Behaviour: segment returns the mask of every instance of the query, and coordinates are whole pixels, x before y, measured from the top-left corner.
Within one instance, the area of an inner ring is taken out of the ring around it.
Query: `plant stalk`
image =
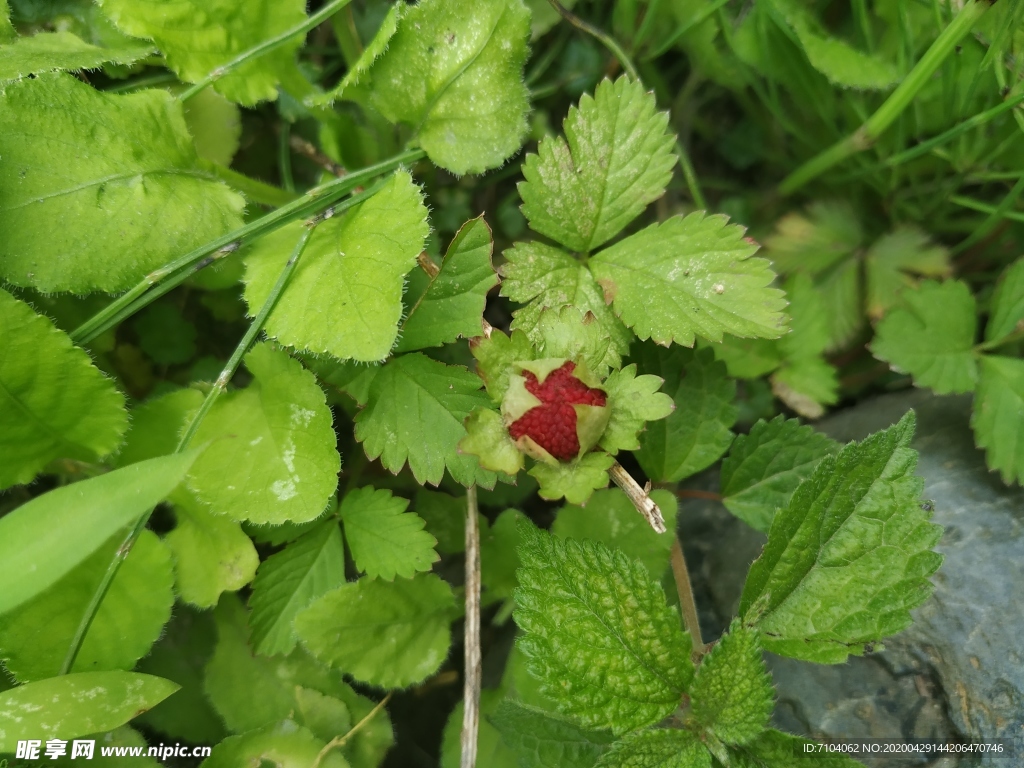
[[[482,667],[480,628],[481,573],[477,494],[476,485],[471,485],[467,490],[467,500],[465,536],[465,593],[464,668],[464,712],[461,736],[461,753],[460,768],[475,768],[477,759]]]
[[[691,637],[692,646],[695,653],[703,653],[704,645],[699,624],[699,620],[686,560],[678,536],[674,534],[670,555],[670,561],[679,599],[684,624]]]
[[[609,471],[609,475],[614,483],[622,489],[637,510],[657,533],[665,533],[667,529],[660,509],[649,495],[651,487],[650,482],[643,489],[635,480],[619,463],[615,462]]]
[[[311,766],[311,768],[318,768],[324,758],[332,749],[343,747],[353,735],[357,733],[375,717],[386,705],[392,696],[393,691],[389,691],[381,701],[376,704],[372,710],[348,731],[344,736],[336,737],[326,744],[320,751]]]
[[[641,82],[636,68],[629,56],[613,37],[597,27],[590,24],[577,16],[563,6],[559,0],[549,0],[554,9],[568,22],[585,33],[591,35],[605,46],[619,62],[628,75],[637,82]]]

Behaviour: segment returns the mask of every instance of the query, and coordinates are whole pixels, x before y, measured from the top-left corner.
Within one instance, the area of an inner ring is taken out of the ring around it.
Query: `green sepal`
[[[530,410],[543,404],[541,400],[526,389],[526,378],[520,374],[514,374],[508,377],[508,386],[501,403],[501,413],[507,425],[512,424]]]
[[[569,503],[584,504],[590,497],[594,491],[607,487],[609,479],[608,471],[615,462],[615,458],[604,452],[592,452],[575,461],[568,463],[557,462],[553,465],[546,463],[537,463],[529,470],[529,474],[537,480],[540,486],[539,495],[546,500],[556,500],[564,497]]]
[[[498,330],[494,330],[490,336],[470,341],[470,349],[477,362],[477,373],[484,382],[488,394],[495,403],[501,403],[509,386],[510,377],[518,372],[513,364],[532,360],[536,355],[530,340],[523,331],[513,331],[510,336]]]
[[[522,453],[510,436],[500,414],[488,408],[481,407],[474,410],[466,419],[465,426],[467,434],[459,443],[459,452],[477,456],[481,467],[514,476],[523,468],[524,462]]]
[[[577,436],[580,447],[578,457],[582,457],[597,445],[601,440],[608,426],[612,413],[612,409],[605,406],[598,406],[587,404],[574,404],[573,407],[577,417],[576,428]]]
[[[603,384],[607,397],[609,420],[600,441],[600,447],[612,454],[625,450],[636,450],[640,448],[639,435],[648,421],[660,420],[669,416],[675,408],[672,396],[658,390],[665,381],[660,377],[648,374],[636,376],[637,364],[631,364],[620,370],[612,372]]]
[[[577,366],[585,364],[587,369],[602,377],[606,376],[610,367],[619,367],[621,360],[606,329],[590,310],[585,312],[573,306],[566,306],[559,310],[545,309],[540,313],[536,326],[527,334],[538,350],[538,354],[546,358],[563,358],[577,361]]]

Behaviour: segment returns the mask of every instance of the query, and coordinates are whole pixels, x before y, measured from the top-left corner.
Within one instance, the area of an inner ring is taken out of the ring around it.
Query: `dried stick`
[[[477,494],[475,484],[467,489],[467,514],[465,532],[465,634],[464,713],[461,737],[461,757],[460,768],[475,768],[476,764],[482,668],[480,630],[480,603],[481,581]]]
[[[619,463],[615,462],[609,471],[610,477],[625,493],[635,507],[657,533],[665,533],[667,529],[661,512],[658,506],[649,495],[651,487],[649,481],[643,489]]]
[[[674,536],[671,549],[670,560],[685,626],[691,637],[694,652],[700,653],[704,652],[704,645],[699,624],[698,616],[686,561],[678,536]]]

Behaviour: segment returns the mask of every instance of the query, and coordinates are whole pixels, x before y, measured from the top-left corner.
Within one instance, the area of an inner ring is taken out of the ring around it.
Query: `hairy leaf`
[[[985,329],[985,341],[1000,340],[1013,333],[1024,329],[1024,258],[1018,260],[1004,271],[1000,278],[991,302],[991,313]]]
[[[434,548],[438,541],[424,529],[426,523],[416,513],[407,512],[408,500],[394,496],[389,490],[366,487],[347,491],[339,507],[339,515],[343,522],[346,536],[356,567],[372,578],[378,577],[390,582],[397,576],[410,579],[419,571],[428,571],[439,558]]]
[[[1024,482],[1024,431],[1020,427],[1020,419],[1024,409],[1024,360],[1000,356],[983,356],[981,360],[981,375],[971,420],[977,446],[986,449],[986,460],[989,467],[1000,472],[1004,482]]]
[[[663,729],[649,729],[629,734],[601,756],[594,768],[711,768],[712,763],[711,755],[703,744],[690,731],[668,728]]]
[[[42,291],[117,291],[133,285],[149,271],[241,225],[242,198],[203,173],[184,120],[181,104],[165,92],[151,89],[123,95],[99,93],[72,75],[56,74],[0,85],[0,222],[5,237],[0,244],[0,276],[14,285],[34,287]]]
[[[607,750],[613,736],[606,731],[582,729],[568,720],[545,711],[513,701],[504,700],[490,717],[506,745],[518,755],[520,768],[592,768],[600,755]]]
[[[615,462],[614,457],[604,452],[589,452],[578,460],[567,463],[560,463],[556,466],[538,462],[529,470],[529,474],[537,480],[540,486],[539,494],[543,499],[554,500],[564,498],[570,504],[585,504],[594,491],[607,487],[609,479],[608,471]]]
[[[663,592],[641,563],[594,541],[559,540],[527,523],[521,525],[519,587],[515,593],[515,620],[523,632],[517,644],[529,660],[529,669],[541,682],[541,691],[554,700],[563,713],[587,728],[608,728],[619,735],[656,722],[674,711],[693,676],[689,637],[679,630],[678,613],[666,605]]]
[[[367,44],[358,58],[348,69],[345,75],[334,88],[326,93],[310,97],[305,102],[311,105],[329,105],[340,99],[344,98],[346,89],[360,83],[365,77],[374,62],[387,51],[388,47],[398,28],[398,24],[406,7],[402,2],[391,6],[371,41]]]
[[[142,42],[132,43],[116,48],[105,48],[93,45],[65,29],[52,32],[41,32],[29,37],[21,37],[0,48],[0,81],[21,79],[29,75],[58,71],[69,71],[98,68],[107,63],[130,64],[153,53],[153,47]]]

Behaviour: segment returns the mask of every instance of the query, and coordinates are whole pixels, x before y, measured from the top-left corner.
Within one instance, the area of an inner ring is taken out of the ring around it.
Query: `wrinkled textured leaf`
[[[425,522],[416,513],[407,512],[408,500],[394,496],[387,489],[375,490],[372,486],[348,491],[339,505],[339,513],[344,525],[346,538],[356,567],[372,578],[378,577],[390,582],[397,576],[412,578],[416,572],[428,571],[439,558],[433,547],[437,544],[436,538],[424,530]]]
[[[623,76],[614,82],[606,80],[599,84],[593,97],[585,94],[577,107],[571,108],[563,126],[567,138],[549,137],[540,142],[537,155],[529,154],[523,165],[524,181],[518,186],[524,203],[522,209],[532,228],[576,252],[590,252],[616,235],[665,191],[677,159],[672,151],[674,138],[668,131],[668,113],[657,111],[654,95],[646,92],[641,84]]]
[[[777,654],[824,663],[841,663],[852,653],[862,655],[868,646],[907,627],[911,620],[909,611],[927,599],[932,589],[927,579],[941,564],[941,556],[931,550],[941,535],[942,527],[932,524],[919,499],[924,482],[913,475],[917,454],[909,445],[916,421],[911,411],[898,424],[845,447],[838,455],[824,457],[792,496],[787,507],[776,513],[764,551],[751,567],[743,592],[741,615],[762,612],[757,623],[765,648]]]
[[[991,469],[998,470],[1005,482],[1024,482],[1024,431],[1020,426],[1021,415],[1024,411],[1024,361],[1002,356],[983,356],[981,360],[981,375],[971,420],[977,446],[986,449],[986,462]]]
[[[538,462],[529,470],[529,474],[537,480],[540,486],[539,494],[543,499],[554,500],[564,498],[570,504],[585,504],[594,491],[607,487],[609,480],[608,471],[615,462],[614,457],[604,452],[590,452],[575,462],[561,463],[556,466]]]
[[[490,718],[499,732],[504,743],[516,753],[519,759],[518,768],[593,768],[599,756],[607,749],[613,737],[606,731],[581,729],[570,721],[542,710],[505,699]]]
[[[620,741],[615,743],[598,761],[595,768],[711,768],[712,762],[711,755],[702,743],[690,731],[668,728],[664,729],[650,729],[630,734]]]
[[[455,600],[450,586],[434,574],[421,574],[410,580],[399,580],[391,583],[365,578],[344,585],[326,594],[297,616],[294,624],[301,641],[316,657],[362,682],[384,688],[401,688],[420,682],[436,671],[446,658],[451,640],[450,625],[455,609]]]
[[[579,724],[589,728],[608,728],[619,735],[659,721],[674,711],[693,676],[689,637],[680,631],[678,613],[667,606],[662,589],[640,563],[593,541],[559,540],[525,522],[520,527],[521,542],[515,620],[523,632],[517,646],[527,656],[531,673],[540,679],[542,692],[556,701],[559,709]],[[630,611],[619,610],[622,605],[630,605]]]
[[[610,366],[618,367],[620,363],[619,354],[612,346],[607,332],[592,314],[573,306],[566,306],[559,309],[545,309],[539,314],[536,326],[527,333],[534,346],[537,359],[552,358],[562,358],[584,364],[591,373],[603,378],[607,374]]]
[[[242,198],[202,172],[178,101],[161,90],[145,90],[125,95],[101,94],[71,75],[57,74],[9,83],[0,88],[0,226],[6,237],[0,243],[0,276],[14,285],[34,287],[45,292],[67,290],[83,293],[94,290],[113,292],[132,286],[148,272],[241,225]]]
[[[58,71],[72,71],[86,69],[95,69],[107,63],[130,64],[153,53],[153,47],[141,42],[118,48],[104,48],[92,45],[65,29],[52,32],[40,32],[32,36],[18,38],[0,48],[0,81],[20,79],[29,75]]]
[[[499,165],[519,148],[527,127],[528,93],[521,79],[529,35],[529,13],[520,0],[424,0],[405,11],[388,48],[371,69],[373,105],[392,122],[404,122],[414,127],[416,140],[434,163],[456,174],[479,173]]]
[[[29,306],[0,288],[0,326],[4,333],[4,341],[0,348],[0,489],[16,484],[29,482],[51,461],[58,458],[94,461],[108,454],[117,447],[128,425],[123,396],[117,391],[112,381],[101,374],[84,351],[74,346],[69,337],[54,327],[50,320],[34,313]]]
[[[612,301],[615,312],[642,339],[652,338],[660,344],[676,343],[691,347],[697,335],[712,341],[720,341],[726,332],[741,337],[778,338],[784,331],[783,292],[769,286],[775,277],[766,259],[751,258],[757,247],[745,240],[743,227],[727,224],[727,217],[696,212],[684,217],[678,216],[647,227],[591,257],[590,269]]]
[[[991,306],[991,314],[985,330],[985,341],[999,340],[1024,327],[1024,259],[1019,259],[1006,269],[1000,278],[993,296]]]
[[[267,334],[286,344],[316,353],[328,353],[337,358],[370,361],[384,360],[396,342],[402,311],[403,278],[415,265],[429,230],[421,192],[407,172],[399,170],[385,187],[365,202],[317,226],[266,325]],[[245,252],[246,274],[246,299],[253,314],[259,311],[271,292],[305,225],[297,222],[259,240]]]
[[[317,762],[323,768],[348,768],[348,764],[338,752],[331,750],[318,762],[318,756],[327,743],[318,738],[309,730],[289,719],[277,724],[268,725],[253,731],[230,737],[215,746],[203,764],[204,768],[234,768],[245,765],[272,765],[278,768],[307,768]]]

